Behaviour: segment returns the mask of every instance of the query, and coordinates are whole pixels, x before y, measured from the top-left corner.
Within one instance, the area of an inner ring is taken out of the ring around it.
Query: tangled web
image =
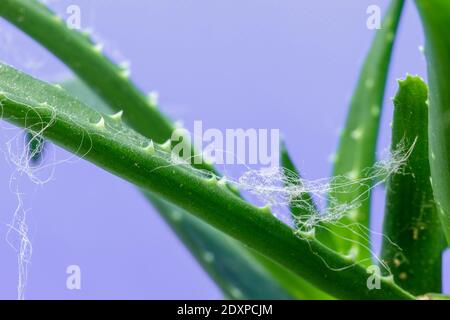
[[[295,216],[294,221],[297,236],[313,233],[316,228],[321,228],[346,241],[353,242],[368,250],[375,259],[390,273],[388,266],[376,256],[370,248],[356,240],[342,237],[329,227],[331,225],[349,230],[359,238],[370,239],[371,234],[380,235],[396,246],[387,236],[375,232],[355,221],[351,216],[369,196],[372,189],[385,182],[394,174],[406,174],[406,163],[415,146],[417,138],[410,145],[404,138],[397,146],[383,155],[382,159],[373,166],[365,169],[355,175],[347,175],[334,177],[329,179],[309,180],[301,178],[298,174],[286,168],[280,167],[273,167],[247,171],[237,179],[227,178],[227,181],[257,197],[259,201],[274,208],[282,206],[290,206],[291,210],[297,210],[302,213]],[[357,195],[349,201],[345,202],[338,199],[338,194]],[[345,217],[349,218],[350,223],[341,222]],[[355,176],[361,177],[355,180]]]
[[[372,189],[383,183],[394,174],[404,172],[405,165],[416,144],[416,139],[409,147],[403,139],[398,145],[372,167],[364,169],[357,175],[362,178],[356,179],[349,175],[333,177],[329,179],[309,180],[301,178],[298,174],[286,168],[280,167],[265,168],[257,170],[248,170],[236,180],[227,179],[232,183],[256,196],[263,204],[274,206],[290,206],[301,210],[307,219],[299,222],[307,230],[311,230],[321,222],[328,222],[337,221],[353,210],[357,209],[369,195]],[[359,194],[357,197],[346,203],[336,200],[336,194]],[[309,194],[313,196],[317,206],[311,201],[301,195]]]
[[[255,170],[247,167],[245,172],[237,178],[226,176],[220,179],[226,183],[254,196],[264,205],[269,206],[273,209],[288,207],[301,213],[294,216],[295,233],[303,239],[308,240],[306,236],[313,233],[320,228],[347,242],[355,244],[367,250],[374,259],[391,275],[389,268],[366,243],[370,243],[371,235],[381,236],[400,250],[402,250],[385,235],[373,231],[357,221],[352,215],[364,202],[370,195],[372,190],[385,182],[394,174],[409,174],[406,169],[407,161],[413,151],[417,141],[417,137],[411,144],[404,139],[389,151],[383,153],[381,159],[371,167],[345,175],[337,176],[327,179],[309,180],[301,178],[297,173],[283,167],[269,167]],[[175,156],[170,161],[172,166],[188,167],[193,169],[188,162]],[[209,172],[194,169],[201,177],[219,179],[219,177]],[[353,235],[350,239],[336,232],[336,227],[348,230]],[[351,200],[343,201],[339,195],[345,195]],[[351,259],[355,254],[350,251],[348,255]],[[325,262],[330,269],[338,271],[343,269],[334,269]],[[364,261],[355,261],[356,264]]]
[[[381,159],[371,167],[350,174],[314,180],[304,179],[295,172],[283,167],[271,167],[259,169],[253,169],[246,167],[246,171],[236,179],[229,176],[225,176],[221,178],[229,184],[253,195],[264,205],[268,205],[273,208],[289,206],[302,212],[302,216],[297,218],[296,225],[303,231],[307,232],[317,227],[323,222],[337,222],[361,206],[368,197],[373,189],[384,183],[394,174],[408,174],[405,169],[407,161],[414,149],[417,138],[410,144],[404,139],[392,149],[383,153]],[[220,177],[208,171],[195,169],[189,164],[195,156],[184,159],[173,154],[166,159],[170,163],[167,167],[176,166],[195,171],[200,177],[221,179]],[[338,194],[356,194],[357,196],[346,202],[337,199]],[[305,197],[306,194],[313,198]],[[222,150],[218,152],[228,152]]]

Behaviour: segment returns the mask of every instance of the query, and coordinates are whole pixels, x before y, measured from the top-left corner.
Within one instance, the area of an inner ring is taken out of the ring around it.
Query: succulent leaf
[[[202,173],[189,167],[175,166],[170,162],[170,155],[161,150],[161,146],[155,143],[155,153],[149,154],[144,148],[150,141],[142,135],[90,108],[60,89],[30,77],[4,64],[0,64],[0,103],[3,119],[29,130],[36,126],[43,128],[44,137],[106,170],[158,195],[190,212],[202,220],[290,270],[301,277],[305,278],[318,288],[338,298],[397,299],[413,299],[411,295],[394,284],[390,279],[380,277],[382,290],[371,290],[367,285],[367,271],[352,261],[335,253],[312,238],[303,239],[295,235],[293,230],[265,210],[256,207],[242,200],[218,183],[210,183]],[[102,118],[105,126],[97,126]]]
[[[420,77],[409,76],[404,80],[399,80],[399,89],[394,101],[395,106],[392,127],[392,153],[402,152],[402,148],[410,148],[407,160],[399,171],[393,174],[387,182],[386,206],[383,232],[385,236],[383,243],[381,256],[383,260],[389,267],[397,284],[416,295],[422,295],[429,292],[441,292],[442,276],[442,250],[444,246],[444,238],[436,208],[430,180],[430,174],[428,136],[428,88]]]

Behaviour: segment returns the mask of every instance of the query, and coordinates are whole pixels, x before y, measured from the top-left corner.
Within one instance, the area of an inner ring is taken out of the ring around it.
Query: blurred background
[[[64,19],[68,5],[77,5],[81,10],[81,27],[93,30],[95,39],[105,45],[106,54],[119,63],[130,62],[132,79],[144,91],[159,91],[162,111],[191,129],[195,120],[202,120],[205,128],[279,128],[296,163],[306,179],[328,178],[331,171],[330,157],[337,145],[339,128],[344,124],[348,104],[361,65],[375,32],[366,27],[368,5],[378,5],[385,11],[389,0],[302,1],[294,0],[114,0],[54,0],[45,2]],[[29,230],[33,252],[25,298],[34,299],[221,299],[220,291],[135,187],[99,169],[84,160],[61,161],[71,157],[66,153],[56,148],[58,163],[50,181],[42,186],[20,180],[23,205],[28,211]],[[407,2],[393,58],[384,107],[379,152],[389,147],[392,110],[391,98],[397,89],[396,79],[404,77],[408,73],[426,77],[425,60],[419,48],[424,43],[417,13],[411,2]],[[3,152],[0,161],[0,299],[15,299],[17,294],[17,255],[5,239],[9,224],[18,205],[18,198],[10,187],[11,176],[15,169],[11,164],[7,141],[15,131],[7,130],[0,132],[0,148]],[[0,18],[0,59],[41,79],[57,82],[71,77],[70,70],[33,41]],[[384,190],[378,189],[374,193],[372,229],[380,232],[384,206]],[[66,289],[66,268],[70,265],[79,265],[82,273],[82,290]],[[450,256],[447,251],[444,272],[444,291],[450,294]],[[373,250],[380,250],[378,238]],[[2,122],[1,127],[10,128]]]

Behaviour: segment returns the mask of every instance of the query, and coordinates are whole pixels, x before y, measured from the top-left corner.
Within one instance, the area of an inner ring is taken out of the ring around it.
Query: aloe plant
[[[128,78],[126,72],[103,55],[100,47],[91,41],[88,35],[70,29],[41,3],[33,0],[1,0],[0,15],[34,38],[73,70],[86,85],[81,94],[78,81],[57,85],[48,84],[23,73],[4,63],[0,63],[0,106],[3,119],[28,130],[34,156],[44,138],[114,174],[136,185],[164,218],[228,298],[239,299],[269,298],[274,299],[388,299],[441,298],[443,236],[449,237],[450,201],[449,195],[448,120],[448,66],[450,55],[450,40],[438,32],[450,18],[450,6],[440,1],[416,1],[425,25],[430,84],[430,107],[428,111],[426,84],[418,78],[408,77],[400,86],[395,102],[391,161],[376,163],[375,155],[380,115],[391,55],[404,1],[396,0],[392,2],[363,66],[351,105],[335,161],[334,178],[329,182],[329,208],[319,207],[303,179],[284,146],[281,151],[283,174],[290,173],[284,181],[294,224],[288,225],[277,219],[269,207],[258,207],[245,200],[227,179],[222,179],[212,166],[204,162],[194,165],[173,162],[171,135],[175,127],[156,107],[155,103],[138,90]],[[370,249],[369,213],[371,187],[378,181],[386,181],[387,189],[383,250],[379,264],[382,273],[371,273],[375,258]]]

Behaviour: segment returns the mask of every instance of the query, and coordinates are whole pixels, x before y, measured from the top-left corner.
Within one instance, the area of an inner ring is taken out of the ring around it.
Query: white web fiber
[[[348,230],[358,238],[369,240],[371,235],[380,235],[396,246],[387,236],[374,232],[358,222],[345,223],[341,220],[346,217],[353,221],[351,215],[369,196],[372,189],[385,182],[394,174],[409,174],[405,170],[406,163],[415,146],[417,139],[410,144],[403,139],[398,145],[373,166],[365,169],[357,175],[358,180],[351,176],[340,176],[327,179],[311,180],[303,179],[290,170],[280,167],[266,168],[258,170],[249,170],[237,179],[226,178],[228,182],[254,195],[264,204],[272,207],[287,206],[298,209],[302,213],[294,218],[297,235],[301,237],[306,234],[314,232],[316,228],[321,228],[346,241],[357,244],[369,252],[389,274],[389,267],[377,257],[375,253],[370,248],[359,241],[354,239],[345,238],[327,226],[331,225]],[[358,195],[347,202],[338,201],[336,194]],[[301,195],[309,194],[314,199],[314,203]]]
[[[6,162],[12,171],[9,182],[9,189],[15,196],[17,200],[17,206],[10,221],[7,225],[8,229],[5,236],[5,240],[17,254],[18,273],[17,288],[17,300],[24,300],[33,251],[28,219],[31,209],[28,204],[30,194],[30,190],[37,186],[42,186],[53,180],[56,166],[72,160],[73,156],[67,159],[59,160],[55,149],[51,144],[44,142],[41,137],[44,131],[53,124],[53,120],[46,123],[38,123],[30,127],[29,130],[18,130],[17,128],[7,125],[2,125],[0,129],[4,140],[6,140],[4,149],[0,148]]]
[[[328,179],[309,180],[301,178],[298,174],[286,168],[280,167],[273,167],[247,171],[236,180],[228,178],[228,182],[232,183],[256,196],[263,204],[274,206],[288,206],[301,209],[309,219],[303,222],[305,228],[310,229],[315,227],[322,221],[328,222],[337,221],[350,212],[360,206],[362,202],[368,197],[372,189],[384,182],[392,175],[403,171],[406,163],[415,145],[416,140],[408,147],[407,143],[403,140],[393,151],[391,151],[372,167],[363,170],[356,175],[362,178],[356,179],[349,176],[339,176]],[[339,202],[332,194],[350,194],[358,192],[359,196],[346,203]],[[318,205],[317,207],[301,197],[305,194],[311,194]],[[319,208],[325,208],[321,212]]]
[[[26,206],[27,192],[23,191],[26,178],[34,184],[42,185],[51,180],[53,175],[53,168],[50,168],[50,174],[44,178],[40,174],[45,169],[38,166],[34,167],[32,164],[32,159],[37,156],[37,152],[43,151],[38,148],[29,153],[29,145],[36,137],[28,141],[25,134],[21,131],[11,139],[6,142],[6,151],[4,152],[7,161],[13,169],[10,177],[9,186],[10,191],[17,197],[17,205],[12,218],[8,225],[8,230],[6,234],[6,241],[17,253],[18,274],[17,291],[17,297],[19,301],[25,299],[25,290],[28,279],[28,272],[31,261],[33,249],[31,240],[29,234],[28,219],[28,215],[31,209]]]
[[[326,230],[334,236],[338,237],[347,242],[356,244],[368,251],[390,275],[389,267],[377,257],[373,250],[356,239],[365,239],[369,244],[371,235],[381,236],[395,246],[387,236],[380,234],[353,220],[352,215],[370,195],[371,191],[379,185],[384,183],[394,174],[408,174],[405,169],[407,161],[415,146],[417,139],[410,143],[403,139],[395,148],[383,154],[381,159],[371,167],[346,175],[326,179],[311,180],[303,179],[291,170],[281,167],[273,167],[258,169],[252,169],[246,166],[246,171],[237,178],[226,176],[221,178],[203,170],[196,170],[202,177],[220,179],[228,184],[253,195],[264,205],[269,205],[275,212],[278,208],[289,207],[300,210],[301,214],[295,217],[294,222],[296,234],[301,238],[319,228]],[[171,166],[190,167],[189,162],[172,155]],[[336,228],[347,230],[356,237],[346,238],[336,232]],[[346,202],[337,199],[335,195],[356,195],[352,199]],[[301,195],[309,194],[314,201],[310,201]],[[349,252],[349,257],[352,258],[352,252]],[[334,269],[325,262],[330,269]],[[335,229],[330,229],[331,224]],[[350,218],[344,222],[344,218]],[[364,261],[354,261],[359,263]]]

